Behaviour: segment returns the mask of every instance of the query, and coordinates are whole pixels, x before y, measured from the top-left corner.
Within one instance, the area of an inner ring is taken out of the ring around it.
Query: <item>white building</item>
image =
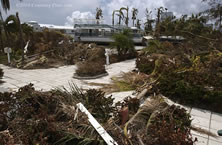
[[[39,24],[38,22],[34,21],[28,21],[30,22],[25,22],[32,27],[34,28],[32,29],[36,32],[41,32],[45,29],[48,29],[49,31],[51,30],[58,31],[62,33],[67,34],[73,37],[74,37],[74,31],[75,33],[74,27],[70,26],[61,26],[50,24]]]

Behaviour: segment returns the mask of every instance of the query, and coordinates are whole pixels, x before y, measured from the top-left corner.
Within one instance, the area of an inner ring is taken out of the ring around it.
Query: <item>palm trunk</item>
[[[120,15],[119,17],[119,25],[121,25],[121,19],[122,19]]]
[[[114,17],[115,11],[113,11],[112,18],[112,24],[114,28]]]
[[[3,28],[5,26],[0,26],[1,27],[2,27],[1,29],[0,27],[0,37],[1,47],[0,45],[1,48],[3,53],[4,53],[4,49],[3,38],[2,39],[3,32],[2,34],[3,30],[2,31]],[[3,25],[3,19],[1,11],[0,12],[0,20],[2,23]]]
[[[127,6],[127,13],[126,24],[128,28],[129,15],[128,17],[128,14],[129,8]]]
[[[19,29],[20,45],[20,46],[22,50],[22,66],[24,62],[24,44],[22,32],[22,29],[19,17],[18,13],[17,11],[16,16],[18,21]]]
[[[159,27],[160,19],[160,9],[158,9],[157,20],[155,33],[156,39],[160,40],[159,39],[160,31],[160,25]]]

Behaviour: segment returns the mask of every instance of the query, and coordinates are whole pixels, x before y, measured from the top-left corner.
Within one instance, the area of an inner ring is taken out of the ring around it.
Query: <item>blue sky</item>
[[[153,11],[153,19],[156,14],[155,8],[162,6],[168,8],[168,10],[174,12],[175,16],[179,16],[182,14],[186,14],[197,13],[207,8],[207,4],[200,2],[203,0],[23,0],[21,3],[17,0],[11,0],[11,9],[6,15],[3,11],[3,16],[5,17],[10,14],[14,14],[18,11],[20,15],[20,18],[22,22],[34,20],[40,23],[62,25],[73,25],[73,18],[94,18],[95,16],[96,7],[102,7],[105,23],[111,23],[111,17],[112,11],[121,7],[125,6],[129,6],[130,10],[130,16],[131,14],[131,10],[133,7],[139,10],[138,18],[142,19],[145,15],[145,9],[147,8]]]

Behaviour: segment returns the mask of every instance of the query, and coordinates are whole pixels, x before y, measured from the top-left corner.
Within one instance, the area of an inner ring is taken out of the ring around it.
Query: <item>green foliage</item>
[[[113,35],[112,38],[114,39],[114,43],[110,44],[113,46],[117,48],[118,53],[120,56],[125,55],[128,53],[133,54],[135,54],[136,51],[135,50],[134,45],[130,31],[131,30],[126,29],[124,30],[122,31],[124,32],[118,33]]]
[[[160,41],[156,40],[150,40],[148,43],[148,47],[147,47],[142,50],[148,53],[156,53],[162,50],[163,48],[163,47]]]
[[[15,15],[11,15],[7,17],[4,23],[5,27],[5,30],[9,33],[17,33],[19,30],[19,26],[18,21]]]
[[[28,36],[32,35],[33,33],[34,32],[32,27],[25,23],[21,25],[22,29],[23,32]]]

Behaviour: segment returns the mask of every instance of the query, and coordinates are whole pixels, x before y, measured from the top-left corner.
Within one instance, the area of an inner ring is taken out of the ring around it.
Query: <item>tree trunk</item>
[[[3,33],[2,29],[4,26],[1,28],[0,29],[0,40],[1,46],[0,46],[2,50],[3,54],[4,52],[4,47],[2,35],[3,35],[2,31]],[[1,11],[0,12],[0,22],[1,20],[3,25],[3,19]],[[0,25],[0,27],[1,27],[1,26]]]
[[[121,25],[121,19],[122,19],[120,15],[119,17],[119,25]]]
[[[157,20],[155,33],[156,39],[160,40],[159,39],[159,37],[160,33],[159,35],[160,31],[160,7],[158,10],[157,16]]]
[[[22,50],[22,66],[24,62],[24,44],[22,32],[22,29],[20,21],[18,12],[16,12],[16,15],[19,27],[19,32],[20,42],[20,46]]]
[[[3,54],[4,52],[4,47],[2,35],[2,30],[0,33],[0,40],[1,46],[0,46]]]

